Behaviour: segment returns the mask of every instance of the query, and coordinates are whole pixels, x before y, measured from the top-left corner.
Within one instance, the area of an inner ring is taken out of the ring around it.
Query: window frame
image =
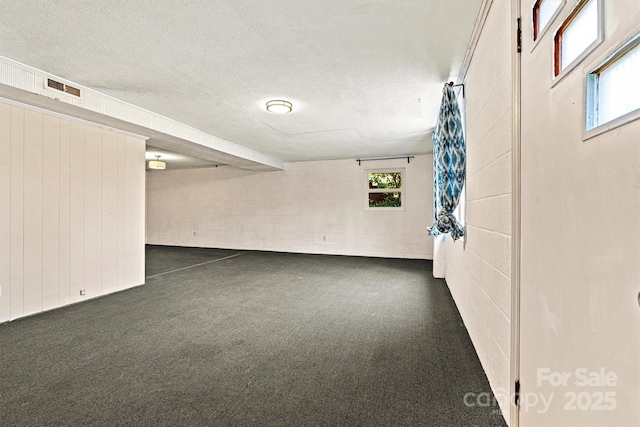
[[[553,50],[552,73],[553,79],[552,88],[556,84],[561,81],[588,57],[598,46],[604,42],[604,5],[603,0],[580,0],[569,14],[558,27],[554,33],[553,44]],[[562,70],[562,35],[580,13],[590,1],[595,1],[597,10],[597,37],[586,49]]]
[[[610,121],[591,127],[589,125],[595,123],[597,111],[594,114],[594,109],[597,109],[598,99],[597,82],[599,74],[612,65],[630,51],[640,46],[640,32],[635,31],[630,37],[625,37],[623,43],[615,46],[604,55],[604,59],[597,61],[594,66],[589,67],[590,71],[586,73],[584,80],[584,100],[585,98],[583,113],[583,141],[584,141],[624,125],[640,119],[640,108],[628,112]]]
[[[465,166],[465,180],[461,192],[458,204],[452,213],[457,220],[465,228],[465,234],[459,239],[463,245],[463,248],[466,248],[467,226],[466,220],[467,206],[467,182],[468,162]],[[466,116],[466,99],[463,92],[461,97],[457,98],[462,124],[462,130],[465,143],[465,155],[468,155],[467,148]]]
[[[566,5],[566,0],[561,0],[561,2],[556,9],[545,26],[542,29],[538,28],[539,14],[540,6],[545,0],[536,0],[532,8],[532,18],[531,23],[532,27],[531,30],[532,46],[531,51],[533,51],[538,44],[540,40],[548,31]]]
[[[396,211],[405,210],[406,197],[406,186],[405,179],[406,177],[405,168],[375,168],[373,169],[365,169],[364,173],[365,183],[365,210],[374,211]],[[401,184],[399,189],[369,189],[369,173],[401,173]],[[400,193],[400,199],[401,207],[373,207],[369,206],[369,193]]]

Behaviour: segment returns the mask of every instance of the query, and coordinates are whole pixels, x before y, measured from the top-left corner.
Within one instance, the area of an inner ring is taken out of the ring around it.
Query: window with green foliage
[[[366,171],[367,185],[367,207],[371,209],[374,208],[402,208],[403,176],[403,170],[398,169],[392,170],[370,170]]]

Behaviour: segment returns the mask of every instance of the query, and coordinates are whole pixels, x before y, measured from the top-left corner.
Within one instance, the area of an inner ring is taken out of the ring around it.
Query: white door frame
[[[511,405],[509,427],[519,427],[519,413],[520,409],[515,402],[517,394],[516,385],[520,378],[520,276],[521,254],[521,171],[520,153],[521,143],[521,57],[520,48],[522,35],[521,28],[521,0],[512,0],[511,4],[512,18],[512,121],[512,216],[511,245],[511,334],[510,375],[511,379],[509,405]]]

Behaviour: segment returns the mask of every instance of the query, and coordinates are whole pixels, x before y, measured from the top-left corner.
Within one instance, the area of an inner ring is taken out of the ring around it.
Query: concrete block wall
[[[426,230],[433,218],[432,155],[418,155],[408,163],[406,159],[363,162],[360,167],[355,160],[341,160],[286,163],[283,171],[264,172],[243,170],[228,166],[198,169],[153,171],[147,172],[147,243],[151,244],[348,255],[426,259],[432,259],[433,243]],[[405,172],[403,198],[404,210],[366,210],[365,170],[403,168]]]
[[[466,236],[464,241],[453,242],[449,237],[446,244],[447,258],[445,277],[494,392],[508,395],[510,382],[511,238],[511,223],[512,217],[511,200],[512,82],[510,12],[507,2],[494,2],[490,9],[465,79],[467,155],[466,210]],[[503,415],[509,421],[509,405],[502,405]]]

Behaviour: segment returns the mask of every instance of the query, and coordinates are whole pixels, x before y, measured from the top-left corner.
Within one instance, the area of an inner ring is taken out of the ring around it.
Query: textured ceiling
[[[208,133],[286,161],[295,161],[422,153],[431,151],[431,130],[435,124],[443,82],[457,79],[481,0],[253,0],[83,0],[22,0],[0,2],[0,54],[15,60],[91,88],[197,128]],[[287,99],[294,104],[294,112],[281,116],[266,112],[263,106],[270,99]]]

